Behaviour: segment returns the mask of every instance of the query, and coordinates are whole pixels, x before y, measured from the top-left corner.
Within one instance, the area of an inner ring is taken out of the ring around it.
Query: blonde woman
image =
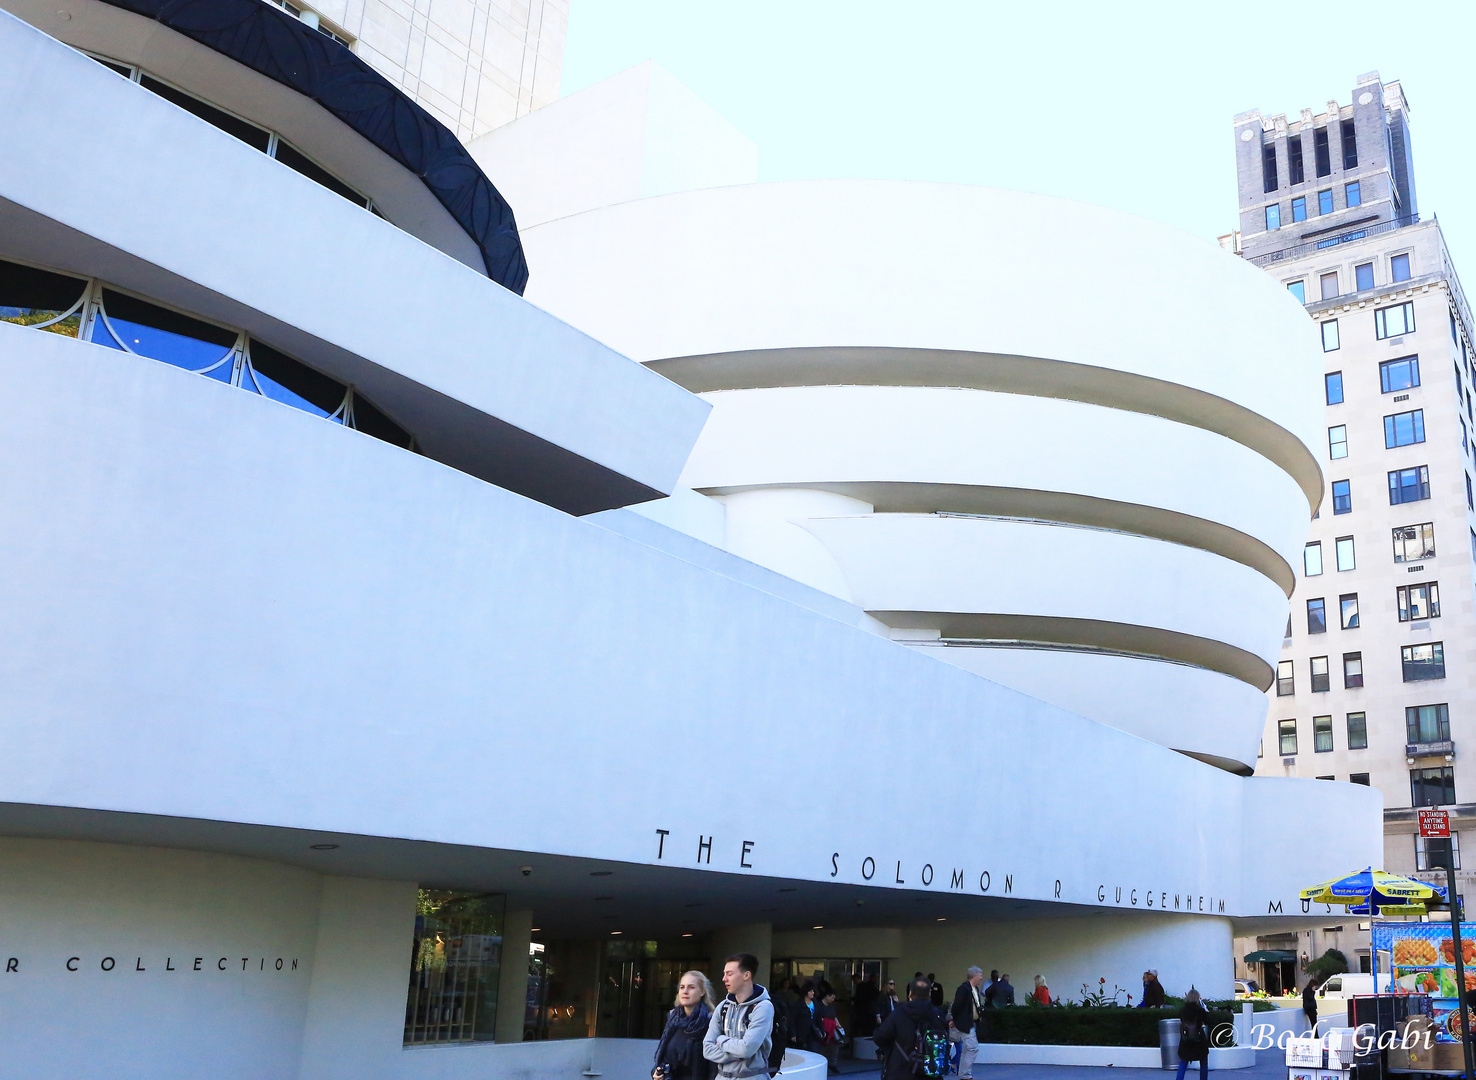
[[[1051,1005],[1051,1000],[1050,993],[1047,985],[1042,975],[1037,974],[1034,978],[1034,984],[1035,988],[1033,992],[1030,996],[1041,1005]]]
[[[652,1080],[710,1080],[712,1065],[704,1058],[702,1045],[716,1001],[711,984],[703,972],[692,970],[681,975],[674,1005],[668,1016],[655,1053]]]

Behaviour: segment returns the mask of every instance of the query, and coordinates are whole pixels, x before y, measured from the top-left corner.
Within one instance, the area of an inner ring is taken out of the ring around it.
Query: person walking
[[[839,1073],[838,1059],[840,1046],[845,1036],[844,1028],[840,1024],[836,1009],[837,993],[827,983],[820,988],[820,997],[815,1014],[819,1030],[821,1050],[828,1062],[828,1071]]]
[[[889,978],[875,1000],[873,1007],[873,1018],[874,1022],[873,1031],[883,1023],[888,1015],[897,1007],[897,1000],[895,980]]]
[[[680,979],[674,1006],[668,1015],[655,1054],[651,1080],[710,1080],[713,1066],[704,1057],[701,1047],[716,1003],[710,982],[702,972],[693,970],[683,974]]]
[[[1302,993],[1303,1005],[1303,1011],[1309,1027],[1309,1035],[1315,1037],[1317,1033],[1317,998],[1316,993],[1318,986],[1316,978],[1310,978]]]
[[[811,1052],[821,1053],[819,1032],[820,1028],[816,1018],[816,996],[818,988],[814,980],[807,980],[800,989],[800,999],[792,1011],[790,1042],[796,1048]]]
[[[1208,1068],[1208,1056],[1210,1044],[1208,1024],[1210,1014],[1201,1003],[1199,992],[1192,987],[1185,996],[1185,1004],[1180,1014],[1181,1026],[1179,1049],[1179,1063],[1176,1080],[1184,1080],[1188,1064],[1192,1061],[1199,1061],[1199,1080],[1207,1080]]]
[[[983,970],[975,965],[967,969],[966,979],[956,991],[950,1012],[949,1041],[961,1044],[957,1069],[958,1080],[971,1080],[975,1061],[978,1055],[979,1045],[977,1026],[980,1021],[983,1008],[983,1001],[980,991],[984,978]]]
[[[1030,997],[1038,1003],[1047,1006],[1052,1003],[1048,987],[1042,975],[1037,974],[1034,978],[1034,989]]]
[[[999,981],[994,987],[993,1004],[997,1008],[1015,1005],[1015,989],[1009,981],[1010,976],[1006,973],[1001,975]]]
[[[1139,1006],[1150,1008],[1163,1007],[1165,1000],[1165,991],[1158,979],[1158,973],[1154,968],[1143,972],[1143,995]]]
[[[716,1066],[715,1076],[723,1080],[751,1080],[759,1077],[768,1078],[774,1012],[772,1002],[765,988],[755,982],[759,962],[752,954],[740,953],[727,957],[724,964],[723,982],[728,994],[713,1012],[703,1042],[703,1056]]]
[[[941,1008],[944,1000],[944,989],[941,983],[937,981],[934,973],[929,973],[927,977],[930,984],[930,1003],[936,1008]]]
[[[880,1080],[910,1080],[919,1075],[935,1075],[940,1063],[936,1061],[916,1061],[919,1051],[927,1048],[928,1040],[919,1038],[919,1034],[933,1034],[941,1045],[946,1046],[947,1022],[942,1012],[931,1004],[932,982],[919,976],[910,981],[907,988],[908,999],[891,1012],[875,1033],[874,1038],[883,1063]]]

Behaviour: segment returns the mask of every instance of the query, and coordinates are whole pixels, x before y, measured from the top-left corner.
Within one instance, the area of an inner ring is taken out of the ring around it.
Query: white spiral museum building
[[[745,949],[776,979],[823,974],[848,997],[873,977],[931,970],[955,985],[969,964],[1046,977],[1060,997],[1157,967],[1168,990],[1231,991],[1231,936],[1299,922],[1298,888],[1378,859],[1380,797],[1351,785],[1249,778],[1297,550],[1319,497],[1316,345],[1304,313],[1275,282],[1213,247],[1145,221],[1072,203],[967,187],[855,182],[755,185],[753,147],[657,68],[646,66],[462,144],[428,90],[368,46],[372,23],[248,0],[0,1],[0,606],[0,1060],[7,1077],[560,1078],[642,1070],[677,974]]]

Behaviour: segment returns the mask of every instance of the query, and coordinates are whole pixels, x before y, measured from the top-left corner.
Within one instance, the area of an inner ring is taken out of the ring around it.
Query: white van
[[[1365,996],[1374,994],[1374,975],[1366,973],[1346,973],[1330,976],[1317,991],[1318,1000],[1343,1001],[1354,996]]]

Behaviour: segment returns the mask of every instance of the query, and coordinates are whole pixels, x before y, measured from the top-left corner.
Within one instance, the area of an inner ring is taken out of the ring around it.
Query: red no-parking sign
[[[1439,809],[1419,809],[1418,813],[1419,835],[1423,838],[1450,838],[1448,811]]]

